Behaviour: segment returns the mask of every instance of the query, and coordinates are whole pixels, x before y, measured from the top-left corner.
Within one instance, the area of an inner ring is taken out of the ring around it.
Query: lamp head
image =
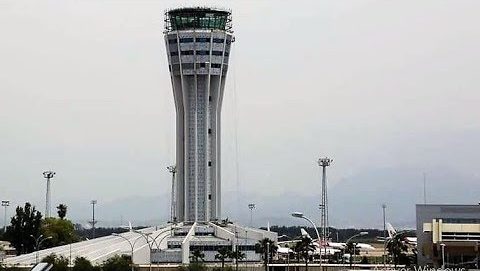
[[[368,232],[364,231],[365,232],[360,232],[359,235],[361,236],[368,235]]]
[[[303,213],[299,212],[294,212],[290,214],[294,217],[301,218],[305,217],[304,216]]]

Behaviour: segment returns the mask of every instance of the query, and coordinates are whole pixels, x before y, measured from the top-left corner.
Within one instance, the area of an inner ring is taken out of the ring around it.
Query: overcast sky
[[[477,203],[478,195],[464,196],[480,182],[479,162],[480,116],[479,68],[480,58],[480,1],[417,1],[332,0],[328,1],[98,1],[34,1],[0,0],[0,199],[11,199],[14,205],[31,200],[43,213],[45,185],[41,172],[50,168],[58,172],[52,184],[54,204],[66,202],[74,219],[84,219],[88,216],[89,200],[98,199],[100,209],[108,203],[161,197],[159,207],[141,206],[144,219],[161,219],[169,212],[165,197],[169,194],[170,176],[165,168],[174,162],[174,106],[163,37],[163,14],[166,9],[186,5],[213,5],[232,9],[236,41],[233,48],[224,101],[222,126],[223,192],[240,195],[233,202],[241,202],[240,207],[224,206],[226,214],[236,215],[246,199],[255,195],[259,212],[263,205],[284,206],[275,202],[261,202],[274,198],[295,202],[296,198],[319,198],[308,203],[311,217],[319,217],[314,211],[320,200],[320,172],[315,160],[325,155],[335,159],[329,170],[329,188],[348,190],[351,184],[368,177],[369,185],[391,182],[372,194],[372,205],[352,207],[357,214],[364,208],[376,208],[392,199],[386,195],[404,182],[398,175],[407,168],[412,201],[389,204],[392,211],[414,218],[413,204],[423,202],[423,172],[427,173],[429,191],[444,184],[463,183],[459,190],[449,191],[448,203]],[[378,226],[371,218],[343,218],[340,209],[330,219],[339,226]],[[337,191],[338,197],[329,199],[333,205],[346,201],[362,201],[363,193],[349,193],[348,200]],[[272,207],[271,211],[289,221],[289,209]],[[442,169],[449,173],[448,178],[442,178]],[[445,202],[432,194],[432,201]],[[103,210],[105,217],[113,210]],[[115,216],[123,215],[117,209]]]

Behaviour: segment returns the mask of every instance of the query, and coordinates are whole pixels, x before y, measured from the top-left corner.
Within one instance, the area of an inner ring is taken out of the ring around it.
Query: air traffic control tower
[[[177,221],[212,221],[220,219],[221,213],[221,186],[220,155],[221,151],[220,132],[222,100],[228,68],[229,55],[233,39],[230,11],[210,8],[194,7],[196,8],[180,8],[167,11],[165,15],[165,39],[176,110],[176,182],[174,190],[174,216]]]

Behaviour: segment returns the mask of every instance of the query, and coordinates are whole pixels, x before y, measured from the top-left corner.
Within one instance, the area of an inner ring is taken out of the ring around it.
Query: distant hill
[[[329,190],[330,218],[330,223],[333,227],[346,228],[383,228],[381,203],[387,203],[387,220],[398,228],[413,228],[415,224],[415,204],[423,202],[423,179],[421,170],[412,168],[404,168],[398,167],[372,170],[351,176],[331,185]],[[300,210],[315,221],[319,221],[320,212],[317,206],[320,201],[320,194],[316,188],[307,192],[311,195],[287,194],[274,194],[262,195],[258,193],[238,193],[230,191],[223,192],[223,216],[246,225],[250,225],[250,213],[247,204],[252,202],[256,204],[253,216],[254,226],[258,227],[270,225],[308,225],[304,221],[291,217],[289,213]],[[100,226],[117,226],[124,225],[131,221],[135,225],[161,224],[169,218],[169,194],[165,193],[156,197],[152,196],[124,198],[108,202],[99,202],[96,211]],[[427,174],[427,181],[428,203],[448,203],[475,204],[479,202],[480,189],[478,185],[480,178],[473,176],[466,176],[444,167]],[[73,219],[85,224],[89,218],[91,210],[87,204],[71,203],[69,207],[69,213]]]

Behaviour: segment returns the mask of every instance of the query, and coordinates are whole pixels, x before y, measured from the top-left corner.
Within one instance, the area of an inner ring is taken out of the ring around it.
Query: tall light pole
[[[174,223],[175,223],[177,218],[176,211],[176,201],[175,196],[176,192],[175,185],[175,178],[177,170],[176,166],[174,165],[170,166],[168,166],[167,169],[172,175],[171,199],[171,222]]]
[[[252,227],[253,221],[253,211],[256,207],[257,206],[253,203],[249,203],[251,204],[248,204],[248,208],[250,209],[250,227]]]
[[[1,206],[5,207],[4,208],[4,228],[3,233],[7,232],[6,231],[7,223],[7,208],[10,204],[10,201],[8,200],[2,200],[1,202]]]
[[[97,200],[91,200],[92,208],[92,221],[90,222],[92,226],[92,239],[95,238],[95,226],[97,222],[96,220],[95,222],[95,205],[97,204]]]
[[[383,237],[384,241],[383,248],[383,261],[384,269],[386,269],[386,245],[387,241],[386,236],[386,210],[387,206],[384,202],[382,205],[383,219]]]
[[[318,230],[316,226],[312,220],[305,216],[304,215],[303,213],[299,212],[293,212],[291,215],[294,217],[304,219],[308,221],[314,227],[317,237],[317,242],[320,242],[320,236]],[[322,255],[320,251],[320,264],[320,268],[322,265]],[[320,250],[321,252],[321,249]]]
[[[54,177],[56,173],[53,171],[44,171],[43,174],[44,178],[47,180],[46,197],[46,203],[45,218],[51,217],[50,216],[50,203],[51,199],[50,184],[50,180]]]
[[[328,222],[329,224],[328,217],[328,194],[326,174],[326,169],[333,161],[334,160],[329,158],[326,157],[318,159],[318,164],[322,169],[322,191],[320,208],[321,210],[321,217],[322,239],[322,243],[325,247],[329,233]],[[326,251],[326,246],[325,249]]]

